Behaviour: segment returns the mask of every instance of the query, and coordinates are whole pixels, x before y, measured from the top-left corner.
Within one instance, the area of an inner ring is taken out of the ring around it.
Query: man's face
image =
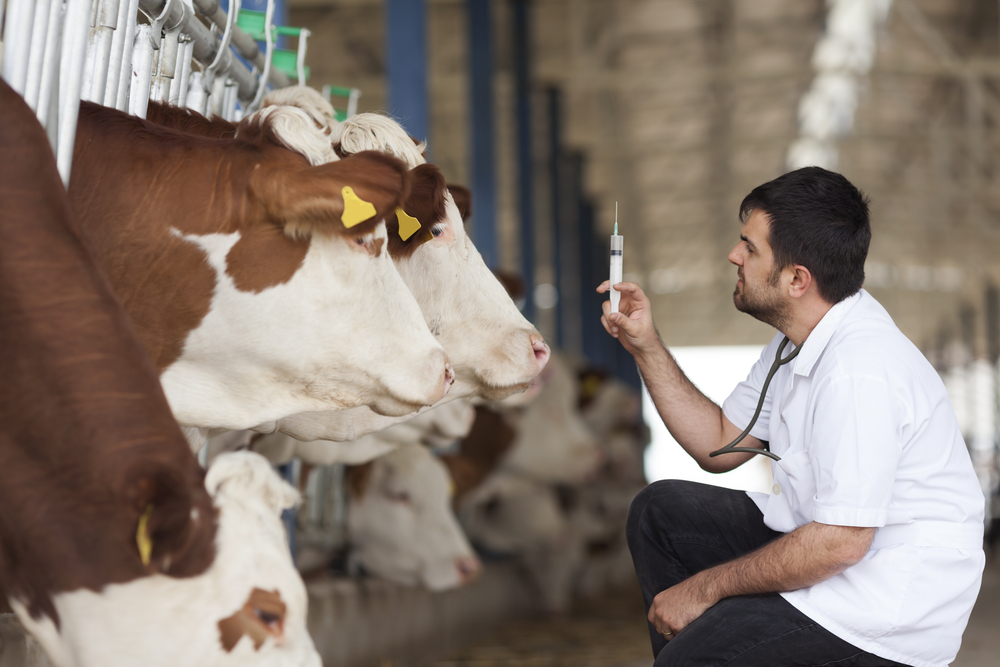
[[[787,321],[788,306],[781,291],[781,272],[774,269],[773,254],[769,242],[769,219],[766,213],[758,209],[753,211],[742,227],[740,241],[729,254],[728,258],[730,262],[737,266],[738,280],[733,295],[734,304],[737,309],[779,329]]]

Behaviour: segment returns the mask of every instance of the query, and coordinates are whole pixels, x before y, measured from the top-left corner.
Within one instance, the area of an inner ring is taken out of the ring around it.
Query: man
[[[737,268],[735,307],[779,330],[750,373],[719,408],[685,377],[658,337],[647,298],[634,282],[615,285],[622,294],[618,315],[605,303],[602,324],[634,357],[658,412],[675,439],[706,471],[724,472],[747,462],[753,453],[710,454],[732,442],[751,423],[775,355],[787,335],[781,358],[798,355],[775,370],[754,426],[737,447],[770,451],[774,484],[771,494],[745,493],[672,479],[651,484],[633,500],[626,532],[647,609],[656,666],[908,665],[938,667],[953,661],[979,589],[985,558],[982,548],[984,501],[943,383],[923,356],[898,330],[884,309],[862,287],[870,233],[867,200],[845,177],[814,166],[791,172],[753,190],[739,207],[743,233],[728,258]]]

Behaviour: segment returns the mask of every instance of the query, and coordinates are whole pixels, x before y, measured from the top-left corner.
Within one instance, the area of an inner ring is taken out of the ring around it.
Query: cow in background
[[[205,475],[173,419],[153,366],[124,310],[96,265],[71,212],[45,133],[24,101],[0,80],[0,235],[0,430],[0,594],[58,667],[203,667],[225,665],[319,667],[320,660],[306,631],[306,591],[290,560],[279,515],[297,496],[258,455],[239,453],[220,458]]]
[[[468,584],[480,573],[481,565],[459,525],[452,508],[452,487],[446,466],[425,446],[417,443],[401,445],[390,453],[361,466],[348,468],[349,498],[347,524],[349,545],[348,566],[350,571],[361,571],[404,585],[422,585],[433,592]]]
[[[383,218],[391,216],[409,192],[409,172],[398,160],[376,152],[315,166],[276,140],[280,119],[304,115],[300,112],[272,113],[242,127],[238,139],[218,139],[191,135],[86,102],[81,104],[69,197],[84,233],[152,357],[174,414],[182,425],[226,429],[249,428],[299,412],[367,406],[382,414],[404,415],[441,400],[453,381],[452,369],[385,250],[387,239]]]

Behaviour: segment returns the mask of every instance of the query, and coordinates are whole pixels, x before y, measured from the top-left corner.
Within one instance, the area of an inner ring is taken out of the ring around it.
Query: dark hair
[[[773,252],[775,272],[797,263],[808,268],[816,282],[820,296],[829,303],[834,304],[858,292],[864,281],[864,266],[871,237],[868,198],[843,176],[819,167],[806,167],[785,174],[756,188],[746,196],[740,206],[740,220],[745,223],[753,211],[759,209],[769,217],[769,243]]]

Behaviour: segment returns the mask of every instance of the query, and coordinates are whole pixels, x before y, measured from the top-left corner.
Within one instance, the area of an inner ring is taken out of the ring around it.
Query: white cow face
[[[555,489],[547,484],[501,472],[492,475],[463,501],[459,513],[461,524],[473,542],[494,552],[518,556],[524,564],[537,588],[544,606],[549,612],[565,612],[571,601],[575,581],[582,567],[585,556],[585,543],[577,533],[561,505]]]
[[[408,444],[374,461],[366,472],[352,470],[353,489],[348,516],[351,563],[377,576],[405,585],[422,585],[431,590],[443,590],[466,584],[477,576],[481,567],[461,529],[451,508],[451,481],[445,466],[422,445]],[[368,475],[362,484],[356,481],[359,474]]]
[[[303,583],[292,563],[280,511],[297,503],[298,493],[281,480],[262,457],[243,452],[221,455],[208,470],[206,486],[219,513],[215,561],[204,574],[184,580],[157,574],[124,584],[111,584],[99,592],[83,590],[55,595],[54,602],[62,624],[58,630],[47,617],[33,621],[23,608],[15,609],[25,626],[36,636],[57,667],[210,667],[236,666],[321,667],[321,660],[306,629],[307,597]]]
[[[313,410],[342,409],[366,404],[381,414],[404,415],[442,399],[453,377],[444,351],[428,330],[421,313],[387,253],[385,224],[379,224],[373,234],[358,238],[314,235],[300,267],[288,281],[255,291],[235,283],[227,267],[238,252],[242,233],[180,236],[202,249],[217,278],[209,312],[189,336],[179,359],[164,371],[160,380],[176,417],[184,425],[233,429],[248,428],[283,416]]]
[[[545,372],[548,376],[536,398],[525,408],[503,411],[507,420],[518,432],[517,438],[502,465],[503,469],[528,475],[533,478],[553,483],[579,483],[596,471],[603,459],[597,440],[583,421],[577,409],[578,386],[575,375],[561,355],[554,355]]]
[[[544,368],[550,353],[542,337],[520,313],[503,287],[488,268],[466,232],[458,209],[450,193],[445,194],[445,217],[434,223],[431,229],[433,239],[422,244],[409,257],[396,259],[396,264],[404,281],[416,299],[431,330],[448,352],[457,376],[456,396],[477,394],[489,399],[499,399],[527,389],[528,385]]]

